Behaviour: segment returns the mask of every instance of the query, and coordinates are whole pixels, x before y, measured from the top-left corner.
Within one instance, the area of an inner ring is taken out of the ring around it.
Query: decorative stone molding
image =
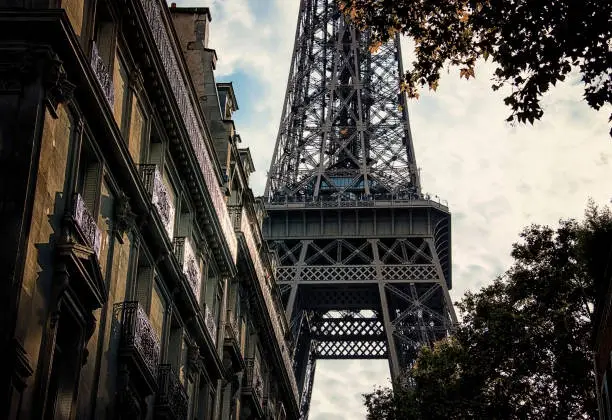
[[[120,191],[115,202],[115,224],[114,229],[121,241],[123,235],[136,227],[136,214],[132,210],[129,201],[129,197],[122,191]]]
[[[68,81],[63,63],[50,47],[35,45],[29,45],[21,48],[0,49],[0,94],[7,93],[18,93],[27,85],[35,81],[39,76],[45,91],[45,101],[52,115],[57,119],[57,106],[62,103],[69,103],[73,95],[75,85]]]
[[[195,345],[190,345],[188,349],[187,358],[188,373],[187,374],[189,379],[193,381],[195,380],[196,375],[198,375],[204,370],[204,366],[202,358],[200,352],[199,346]]]
[[[139,69],[135,69],[130,72],[129,77],[129,87],[135,94],[139,94],[144,88],[144,79],[140,70]]]
[[[86,365],[88,358],[89,354],[89,350],[87,349],[87,345],[95,330],[96,324],[96,320],[94,316],[90,314],[88,314],[85,324],[83,339],[82,361],[81,362],[82,366]]]
[[[48,107],[54,118],[57,118],[57,106],[62,103],[66,104],[70,102],[73,96],[74,90],[76,86],[67,80],[66,72],[63,67],[63,63],[55,53],[49,60],[47,69],[44,74],[43,83],[45,90],[45,100]]]
[[[25,350],[17,340],[13,338],[10,344],[13,354],[13,378],[15,386],[20,392],[25,388],[27,380],[32,374],[33,372],[29,359]]]

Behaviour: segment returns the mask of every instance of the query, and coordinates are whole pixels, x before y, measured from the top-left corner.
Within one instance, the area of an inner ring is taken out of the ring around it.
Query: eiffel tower
[[[401,52],[398,36],[376,50],[371,49],[369,35],[348,23],[338,9],[335,0],[301,0],[293,53],[282,115],[264,197],[267,216],[264,227],[264,237],[278,255],[277,279],[291,328],[295,371],[301,396],[301,413],[304,420],[308,415],[317,359],[388,359],[392,381],[409,380],[407,370],[412,366],[419,348],[447,336],[457,321],[448,291],[451,287],[451,228],[449,208],[422,192],[414,152],[405,95],[400,92]]]

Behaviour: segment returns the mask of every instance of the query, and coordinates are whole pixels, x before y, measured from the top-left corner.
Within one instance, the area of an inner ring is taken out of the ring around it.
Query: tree
[[[612,37],[612,3],[608,1],[590,0],[543,0],[536,2],[529,0],[338,0],[341,10],[360,28],[370,30],[373,50],[397,33],[410,36],[415,42],[415,60],[405,74],[403,87],[410,97],[418,97],[419,87],[427,86],[433,90],[437,89],[442,69],[457,65],[460,77],[475,77],[475,64],[478,59],[491,59],[496,65],[493,88],[497,90],[506,84],[512,87],[512,93],[503,101],[513,110],[507,121],[531,122],[542,117],[543,111],[540,105],[541,96],[559,81],[563,81],[572,68],[578,68],[585,86],[584,98],[591,107],[598,109],[612,102],[612,54],[608,45]]]
[[[593,364],[590,348],[591,318],[595,294],[594,281],[604,264],[605,254],[596,250],[609,249],[612,242],[612,214],[608,208],[600,209],[591,204],[587,210],[585,221],[565,220],[556,228],[534,225],[526,228],[520,235],[521,239],[512,249],[513,265],[504,275],[477,292],[468,292],[457,306],[462,314],[460,326],[454,336],[421,350],[411,373],[414,385],[409,388],[396,387],[396,392],[382,388],[364,397],[370,420],[429,419],[510,419],[540,418],[551,419],[581,419],[594,418],[596,413]]]

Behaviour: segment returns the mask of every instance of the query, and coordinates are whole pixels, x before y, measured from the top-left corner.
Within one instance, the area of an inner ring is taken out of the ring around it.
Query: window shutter
[[[192,221],[192,217],[191,213],[187,212],[181,212],[179,221],[178,226],[178,231],[176,236],[183,237],[191,237],[191,233],[192,229],[191,228],[193,223]]]
[[[85,170],[85,175],[82,194],[84,200],[87,207],[94,217],[98,214],[99,206],[99,197],[101,176],[101,165],[98,163],[92,163],[87,166]]]
[[[159,339],[162,340],[163,338],[165,318],[166,308],[166,304],[162,294],[155,280],[152,280],[153,284],[152,290],[150,296],[151,301],[149,315],[150,320],[152,325],[156,332]]]
[[[136,297],[140,304],[148,314],[150,310],[150,297],[152,292],[153,276],[153,267],[141,267],[138,272],[137,285]]]
[[[152,143],[151,145],[150,152],[149,161],[151,164],[155,164],[161,167],[163,167],[163,144],[161,143]]]

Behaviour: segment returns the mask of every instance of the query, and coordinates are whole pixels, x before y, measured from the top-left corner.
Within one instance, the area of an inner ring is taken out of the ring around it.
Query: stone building
[[[293,419],[299,417],[297,389],[292,369],[288,328],[274,277],[275,255],[268,250],[260,232],[265,210],[249,188],[249,176],[254,169],[249,150],[242,148],[231,115],[239,108],[231,83],[215,83],[216,52],[208,46],[210,14],[207,8],[168,8],[163,0],[0,0],[0,271],[3,277],[0,298],[2,363],[0,367],[0,417],[14,419]]]

